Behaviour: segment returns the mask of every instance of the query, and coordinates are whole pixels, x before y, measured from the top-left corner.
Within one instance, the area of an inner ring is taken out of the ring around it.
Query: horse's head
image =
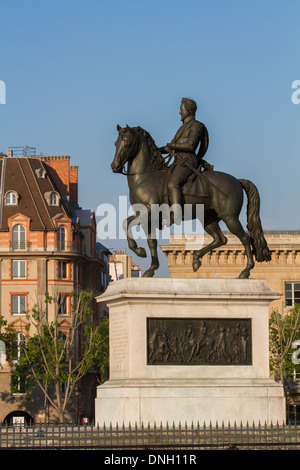
[[[138,138],[136,131],[128,126],[128,124],[125,128],[121,128],[118,124],[117,129],[119,134],[117,139],[115,143],[116,149],[115,156],[113,161],[111,167],[114,173],[122,173],[126,163],[130,163],[136,155],[138,151],[139,146],[139,142]]]

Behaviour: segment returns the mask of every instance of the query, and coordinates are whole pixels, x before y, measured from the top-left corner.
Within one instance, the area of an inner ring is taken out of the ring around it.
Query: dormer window
[[[5,204],[8,205],[17,205],[18,203],[18,195],[17,193],[13,191],[10,191],[6,193],[5,198]]]
[[[59,206],[60,202],[60,195],[57,193],[53,191],[51,192],[47,192],[43,195],[50,206]]]
[[[52,192],[50,195],[50,205],[57,206],[58,204],[58,198],[56,193]]]
[[[66,248],[66,231],[64,226],[62,225],[61,224],[58,228],[57,233],[57,246],[59,251],[64,251]]]
[[[12,230],[12,246],[14,251],[17,250],[25,250],[26,248],[26,230],[24,226],[20,224],[14,225],[14,226]]]
[[[45,178],[46,173],[44,169],[45,168],[39,168],[35,170],[35,172],[38,178],[42,179]]]

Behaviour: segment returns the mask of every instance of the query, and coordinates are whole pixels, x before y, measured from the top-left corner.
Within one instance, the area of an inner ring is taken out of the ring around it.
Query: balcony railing
[[[42,247],[38,247],[31,242],[27,241],[8,241],[8,251],[18,252],[21,251],[27,252],[31,251],[32,252],[49,251],[70,252],[79,253],[85,255],[92,256],[88,253],[85,245],[78,246],[78,244],[72,241],[57,241],[55,246],[51,245]],[[2,249],[5,247],[1,248],[0,247],[0,251],[7,251],[7,249]],[[97,258],[97,252],[95,256]]]
[[[60,251],[73,251],[73,243],[71,242],[61,241],[57,241],[57,250]]]
[[[83,246],[78,247],[73,241],[69,242],[65,241],[57,241],[57,251],[78,252],[76,253],[86,254],[86,248],[87,247]]]
[[[13,242],[9,242],[10,251],[30,251],[31,243],[26,241],[11,241]]]

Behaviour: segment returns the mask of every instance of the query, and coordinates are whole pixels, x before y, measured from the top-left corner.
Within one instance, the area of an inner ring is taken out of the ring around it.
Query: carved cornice
[[[275,265],[287,266],[300,268],[300,232],[280,232],[270,235],[266,235],[267,242],[272,255],[271,261],[262,263],[261,265],[271,267]],[[236,238],[230,234],[226,234],[228,240],[227,244],[210,252],[203,256],[201,264],[206,266],[213,265],[228,265],[226,266],[241,264],[245,263],[245,252],[242,244],[238,242]],[[180,240],[171,238],[169,245],[161,245],[162,250],[169,260],[170,265],[183,265],[190,264],[194,251],[199,249],[196,243],[186,243],[184,239]],[[211,239],[208,235],[204,235],[204,241],[199,237],[199,246],[204,246],[210,243]]]

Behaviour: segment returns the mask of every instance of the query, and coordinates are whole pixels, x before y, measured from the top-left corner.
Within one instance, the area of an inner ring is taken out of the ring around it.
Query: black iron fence
[[[266,425],[229,425],[222,425],[162,425],[103,426],[49,425],[41,424],[32,426],[16,425],[10,426],[4,425],[0,426],[0,449],[45,449],[120,450],[182,450],[186,451],[211,450],[300,450],[300,428],[296,425]]]

